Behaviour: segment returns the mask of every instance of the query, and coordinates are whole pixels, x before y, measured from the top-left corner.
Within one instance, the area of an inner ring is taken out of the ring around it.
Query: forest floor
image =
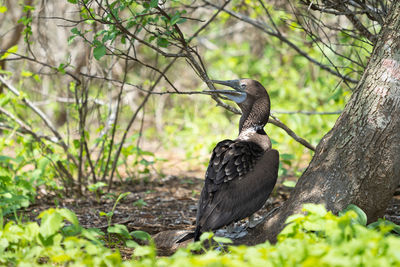
[[[120,201],[116,206],[112,220],[112,224],[122,224],[126,225],[129,231],[140,230],[145,231],[152,235],[168,230],[193,230],[194,228],[196,213],[196,206],[203,183],[203,179],[192,177],[184,177],[168,176],[164,178],[151,181],[146,183],[142,182],[126,184],[116,184],[114,192],[117,197],[118,193],[128,192],[132,192]],[[115,202],[116,197],[110,198],[103,196],[99,199],[92,197],[83,197],[79,199],[71,198],[66,198],[60,199],[53,197],[49,197],[46,191],[39,191],[36,202],[29,207],[25,211],[26,216],[33,220],[44,210],[55,207],[64,208],[68,208],[76,213],[81,225],[86,228],[100,228],[103,232],[108,228],[106,216],[100,216],[100,212],[106,213],[111,211]],[[274,208],[280,205],[289,197],[291,189],[278,183],[270,197],[262,209],[256,213],[259,215],[265,215]],[[400,195],[395,195],[392,201],[386,211],[385,218],[394,222],[400,225]],[[133,250],[126,248],[121,244],[114,244],[119,247],[120,251],[124,257],[129,258]]]

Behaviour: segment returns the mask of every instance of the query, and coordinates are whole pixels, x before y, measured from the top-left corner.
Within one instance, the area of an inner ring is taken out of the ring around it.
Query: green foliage
[[[96,231],[81,228],[75,215],[71,211],[64,209],[51,209],[40,213],[41,223],[31,222],[20,224],[10,221],[5,226],[1,225],[0,236],[0,264],[9,266],[14,265],[22,266],[53,265],[55,264],[60,265],[71,263],[78,264],[73,266],[85,265],[88,266],[113,266],[121,263],[121,257],[118,251],[114,252],[104,247],[98,239]],[[66,227],[64,221],[67,221],[70,225]]]
[[[28,207],[30,203],[34,200],[37,186],[43,185],[53,188],[58,188],[52,179],[54,175],[54,171],[51,166],[51,160],[47,157],[43,155],[40,146],[31,139],[19,136],[13,139],[9,137],[15,134],[15,132],[12,132],[8,137],[0,137],[0,212],[4,215],[10,214],[23,207]],[[11,153],[10,148],[15,148]]]
[[[132,35],[129,31],[135,32],[134,34],[140,33],[146,25],[152,25],[159,30],[149,32],[145,38],[150,43],[155,43],[156,46],[163,48],[168,48],[175,40],[179,34],[174,25],[184,23],[187,19],[182,17],[187,12],[184,10],[177,10],[169,12],[168,10],[158,9],[158,0],[144,1],[128,0],[130,1],[116,1],[106,4],[107,11],[104,16],[100,17],[93,14],[91,8],[82,7],[81,12],[82,17],[93,19],[103,24],[108,26],[104,29],[97,31],[91,41],[85,38],[85,33],[81,33],[76,27],[71,30],[72,36],[69,37],[68,42],[72,42],[77,36],[84,37],[87,42],[93,47],[93,56],[98,60],[105,56],[109,45],[115,43],[118,39],[123,45],[128,40],[133,43]],[[79,1],[68,1],[77,5]],[[159,14],[161,11],[162,15]]]
[[[378,222],[372,227],[367,227],[362,223],[365,215],[357,206],[350,206],[340,216],[336,216],[326,210],[322,205],[306,204],[303,209],[303,214],[294,215],[288,218],[287,225],[278,237],[278,241],[274,246],[268,242],[251,247],[241,246],[225,246],[232,242],[227,238],[216,237],[211,233],[204,233],[201,237],[201,241],[189,244],[187,248],[181,248],[173,255],[169,257],[158,257],[154,244],[149,235],[142,231],[134,231],[129,233],[125,225],[116,225],[108,230],[122,237],[126,242],[126,246],[134,248],[132,260],[123,260],[118,250],[108,249],[99,239],[99,232],[92,229],[85,229],[80,226],[75,215],[71,211],[64,209],[50,209],[41,213],[39,217],[41,221],[40,226],[37,222],[16,223],[12,221],[0,226],[0,264],[7,265],[27,265],[32,266],[41,265],[52,266],[57,265],[80,266],[196,266],[299,266],[399,266],[400,258],[398,251],[400,244],[400,238],[390,232],[399,227],[387,221]],[[146,246],[138,245],[132,238],[148,242]],[[206,242],[210,245],[210,249],[205,249],[201,242]],[[194,251],[203,252],[202,254],[193,254]]]

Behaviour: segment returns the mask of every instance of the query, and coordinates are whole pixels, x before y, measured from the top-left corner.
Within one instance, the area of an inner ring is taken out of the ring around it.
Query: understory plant
[[[134,245],[131,259],[124,261],[118,249],[110,249],[99,239],[100,235],[99,231],[95,229],[85,229],[81,227],[75,214],[67,209],[50,209],[41,213],[39,217],[42,223],[32,222],[19,223],[12,221],[5,223],[1,220],[0,229],[0,264],[10,266],[52,266],[56,265],[75,266],[400,266],[400,260],[400,239],[396,234],[400,227],[384,219],[367,226],[365,213],[355,206],[351,206],[337,217],[320,205],[308,204],[303,207],[303,214],[294,215],[288,218],[287,225],[279,235],[276,244],[265,243],[254,246],[229,246],[222,248],[223,243],[228,244],[230,240],[223,238],[216,238],[212,244],[221,244],[207,249],[202,245],[208,241],[210,245],[214,234],[208,233],[203,234],[201,241],[192,243],[185,248],[180,249],[170,257],[158,257],[154,243],[147,234],[133,232],[129,234],[134,238],[146,240],[148,245]]]

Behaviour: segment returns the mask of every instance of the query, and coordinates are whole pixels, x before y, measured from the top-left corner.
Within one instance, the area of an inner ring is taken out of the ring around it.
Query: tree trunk
[[[371,58],[365,71],[350,100],[332,130],[326,134],[317,147],[315,154],[307,170],[303,173],[290,197],[277,212],[272,215],[261,225],[244,238],[236,241],[239,243],[254,244],[269,240],[274,242],[278,233],[284,228],[284,223],[288,216],[300,212],[304,203],[315,203],[324,204],[327,209],[335,213],[345,208],[350,204],[355,204],[366,212],[369,222],[373,221],[382,216],[392,197],[394,192],[400,181],[400,1],[394,1],[391,11],[380,34],[380,37],[372,53]]]

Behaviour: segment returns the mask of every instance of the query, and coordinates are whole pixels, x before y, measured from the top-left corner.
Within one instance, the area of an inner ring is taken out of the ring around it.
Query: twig
[[[271,113],[276,114],[295,114],[312,115],[335,115],[340,114],[343,112],[341,111],[323,112],[311,111],[284,111],[280,110],[280,111],[275,110],[271,110]]]
[[[288,45],[292,48],[298,53],[314,64],[334,75],[342,79],[352,83],[358,83],[358,81],[344,75],[340,73],[321,63],[315,59],[309,56],[306,52],[301,49],[291,41],[282,35],[280,32],[274,31],[275,30],[263,21],[256,20],[242,14],[238,13],[225,9],[223,11],[235,18],[239,20],[249,24],[259,29],[263,32],[269,35],[277,38]],[[217,9],[221,8],[220,7],[206,0],[202,1]]]
[[[304,139],[300,137],[296,134],[289,128],[278,119],[272,115],[269,116],[271,117],[268,122],[282,129],[290,136],[295,140],[306,147],[313,151],[315,151],[315,147],[309,143],[309,142]]]

